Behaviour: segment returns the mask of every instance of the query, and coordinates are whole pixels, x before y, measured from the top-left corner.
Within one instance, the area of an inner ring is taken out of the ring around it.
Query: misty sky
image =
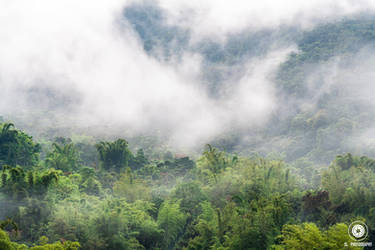
[[[298,29],[307,30],[320,23],[373,11],[375,7],[375,1],[325,0],[303,1],[251,1],[231,0],[150,1],[36,0],[1,0],[0,5],[0,114],[7,115],[53,110],[66,120],[75,121],[79,124],[95,124],[99,123],[120,124],[137,132],[155,130],[167,134],[174,145],[188,147],[205,142],[211,138],[229,129],[260,126],[266,122],[279,103],[272,77],[279,66],[296,47],[293,42],[281,43],[274,40],[264,55],[246,58],[238,65],[217,64],[208,66],[204,55],[194,48],[206,40],[224,44],[231,35],[268,29],[278,29],[285,26],[294,26]],[[142,39],[124,14],[126,10],[135,6],[143,8],[151,7],[162,13],[161,24],[189,35],[183,47],[173,40],[168,45],[182,48],[169,54],[167,59],[156,56],[158,49],[157,43],[152,53],[145,50]],[[205,84],[204,74],[210,66],[228,72],[229,77],[224,77],[220,96],[212,96]]]

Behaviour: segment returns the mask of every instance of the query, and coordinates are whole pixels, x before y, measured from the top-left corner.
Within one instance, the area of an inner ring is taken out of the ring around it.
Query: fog
[[[375,102],[373,96],[375,89],[374,83],[375,75],[372,69],[375,61],[374,53],[375,51],[373,46],[366,46],[353,56],[348,57],[342,56],[335,57],[327,62],[320,65],[312,71],[308,80],[311,98],[299,100],[300,104],[305,106],[309,110],[319,111],[320,107],[319,101],[323,100],[326,94],[335,95],[335,99],[327,101],[335,113],[324,114],[336,120],[336,129],[342,133],[342,138],[347,152],[353,152],[360,154],[374,155],[374,147],[375,121],[372,114],[375,110]]]
[[[273,77],[280,63],[286,60],[290,52],[296,50],[296,45],[292,42],[280,44],[277,40],[262,56],[245,58],[241,63],[240,70],[229,65],[230,77],[225,78],[221,97],[213,97],[204,83],[203,74],[207,66],[203,55],[191,48],[206,38],[223,44],[230,34],[265,29],[277,29],[283,26],[297,26],[301,30],[309,29],[317,23],[374,10],[375,4],[371,1],[288,1],[284,2],[266,1],[259,3],[239,1],[170,1],[162,0],[158,2],[69,0],[63,1],[41,0],[32,1],[20,0],[5,0],[0,2],[0,9],[4,10],[0,15],[0,115],[37,115],[44,119],[57,119],[54,124],[71,122],[75,126],[97,126],[104,124],[122,127],[134,134],[158,131],[169,139],[170,144],[177,147],[190,148],[204,144],[216,136],[235,128],[255,128],[265,124],[276,107],[283,105],[276,95]],[[138,34],[124,16],[124,9],[135,5],[156,6],[165,14],[164,25],[179,27],[192,33],[186,49],[178,54],[171,54],[167,60],[161,60],[146,51]]]
[[[160,0],[160,6],[168,10],[170,23],[178,23],[191,29],[198,37],[210,35],[221,36],[234,32],[240,31],[246,28],[251,29],[261,29],[284,25],[295,25],[305,29],[313,27],[317,23],[330,20],[331,21],[344,16],[350,16],[365,11],[373,11],[375,7],[375,2],[368,0],[357,1],[351,0],[344,0],[340,1],[334,0],[320,0],[304,1],[294,0],[274,1],[270,0],[260,1],[248,1],[234,0],[229,2],[224,0],[208,0],[203,2],[198,0],[186,1],[180,1]]]

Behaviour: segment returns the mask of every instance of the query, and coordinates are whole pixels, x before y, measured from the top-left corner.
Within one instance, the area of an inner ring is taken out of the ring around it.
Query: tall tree
[[[163,249],[172,249],[179,235],[182,231],[185,225],[186,217],[180,209],[179,203],[175,203],[171,201],[166,201],[162,206],[159,212],[157,220],[160,227],[163,231]]]
[[[79,153],[75,147],[73,143],[65,144],[52,143],[52,151],[48,153],[46,159],[46,163],[49,167],[66,171],[78,170],[78,169],[81,165],[81,161]]]
[[[0,125],[0,166],[5,164],[13,166],[19,165],[24,166],[31,166],[37,164],[39,159],[39,155],[41,148],[39,144],[33,142],[32,137],[23,132],[19,130],[15,129],[14,124],[10,123],[4,123]]]
[[[128,142],[123,139],[118,139],[113,142],[101,142],[95,145],[99,154],[99,158],[101,162],[103,168],[107,170],[114,169],[118,171],[128,166],[129,160],[134,157],[131,152],[128,148]]]

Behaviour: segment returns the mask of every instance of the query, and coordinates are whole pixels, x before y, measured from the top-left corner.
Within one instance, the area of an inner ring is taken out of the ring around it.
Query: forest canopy
[[[245,157],[231,154],[210,145],[194,160],[186,156],[174,156],[167,152],[161,159],[150,158],[139,148],[135,154],[129,149],[127,140],[103,141],[85,146],[98,150],[93,159],[82,160],[80,151],[75,142],[68,138],[57,138],[52,142],[48,142],[44,159],[40,159],[40,147],[32,138],[9,123],[3,123],[2,151],[21,148],[27,138],[31,162],[17,160],[18,154],[2,154],[0,191],[1,203],[0,243],[3,249],[200,249],[340,249],[352,240],[347,232],[350,223],[360,219],[369,226],[368,241],[373,238],[375,198],[375,159],[347,154],[337,156],[330,165],[320,170],[318,180],[299,175],[300,170],[282,161],[255,156]]]
[[[126,1],[57,0],[39,1],[0,1],[0,9],[6,12],[0,19],[0,249],[120,250],[125,249],[183,250],[204,249],[230,250],[255,249],[368,249],[375,240],[375,87],[375,5],[372,0],[250,1],[172,1],[168,0]]]

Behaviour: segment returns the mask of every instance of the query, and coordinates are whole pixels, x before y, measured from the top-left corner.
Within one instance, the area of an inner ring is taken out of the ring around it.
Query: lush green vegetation
[[[159,135],[118,138],[112,136],[122,134],[105,127],[104,136],[91,137],[100,129],[93,129],[86,134],[79,128],[71,128],[69,123],[62,129],[41,127],[38,115],[33,119],[16,119],[19,127],[28,128],[37,140],[0,117],[0,249],[260,249],[343,249],[345,244],[352,241],[347,233],[349,223],[358,220],[365,221],[369,228],[368,242],[375,240],[375,158],[375,142],[358,145],[363,132],[370,131],[373,135],[375,106],[352,94],[359,86],[339,74],[356,67],[354,59],[364,49],[373,49],[375,40],[375,18],[361,17],[323,24],[304,32],[292,27],[229,34],[225,42],[212,41],[208,38],[189,45],[190,32],[179,27],[165,24],[163,13],[155,6],[144,7],[136,4],[124,10],[124,15],[143,43],[145,51],[159,60],[169,60],[172,55],[181,55],[187,51],[202,55],[202,82],[208,85],[208,94],[218,101],[225,98],[221,84],[227,80],[234,85],[237,79],[234,72],[244,72],[248,58],[260,58],[276,47],[292,43],[298,44],[296,52],[290,53],[274,74],[275,91],[281,106],[262,128],[242,128],[217,137],[200,152],[189,155],[172,154]],[[330,75],[323,69],[334,64],[338,73],[327,85]],[[52,121],[56,115],[52,111],[47,114]],[[67,103],[56,100],[61,107]],[[349,245],[344,249],[357,249]]]
[[[0,239],[1,249],[243,249],[342,249],[345,242],[351,241],[347,232],[348,226],[352,221],[360,219],[368,224],[370,231],[368,241],[374,240],[375,220],[375,160],[364,156],[340,155],[328,166],[319,170],[310,179],[299,175],[299,169],[282,161],[258,157],[242,157],[224,152],[208,144],[203,153],[194,160],[186,156],[174,156],[167,152],[160,159],[149,157],[139,148],[135,155],[129,148],[127,140],[100,141],[82,148],[93,147],[98,150],[93,159],[82,160],[81,155],[85,153],[71,139],[57,138],[46,149],[45,157],[39,159],[40,147],[32,138],[9,123],[3,123],[0,149],[1,153],[0,212]],[[99,158],[99,163],[88,167],[86,163],[96,163]]]

